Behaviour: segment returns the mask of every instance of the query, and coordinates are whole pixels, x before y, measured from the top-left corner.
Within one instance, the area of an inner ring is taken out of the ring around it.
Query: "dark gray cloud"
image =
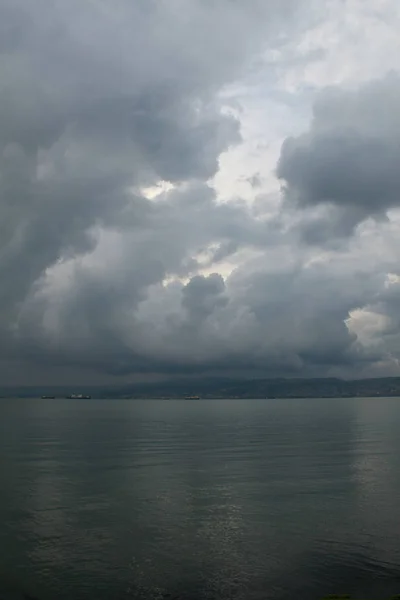
[[[272,375],[295,374],[319,375],[361,368],[378,358],[372,350],[365,350],[345,324],[350,312],[366,305],[383,284],[383,275],[371,276],[367,268],[356,272],[352,269],[343,270],[341,260],[332,260],[327,264],[306,266],[300,262],[277,272],[269,271],[262,262],[238,269],[225,283],[219,274],[192,277],[186,285],[177,282],[166,285],[146,282],[135,309],[134,295],[125,291],[118,300],[116,279],[109,276],[103,281],[90,279],[90,272],[82,273],[70,288],[74,294],[73,298],[64,292],[57,297],[52,293],[42,295],[26,305],[20,325],[24,341],[33,340],[33,347],[25,346],[27,352],[42,350],[44,360],[49,360],[48,349],[50,344],[53,355],[60,360],[121,374],[151,371],[169,373],[201,372],[214,370],[255,371]],[[148,267],[142,273],[153,272]]]
[[[314,107],[313,118],[308,132],[296,138],[288,138],[283,145],[277,171],[279,178],[283,180],[287,204],[300,208],[325,206],[326,210],[324,214],[304,224],[304,234],[307,241],[320,243],[327,239],[350,236],[357,225],[369,217],[382,218],[388,210],[400,205],[400,172],[398,166],[400,143],[400,78],[393,74],[380,80],[369,83],[356,90],[329,89],[320,95]]]
[[[351,312],[371,304],[384,287],[384,275],[377,271],[372,275],[364,263],[347,267],[339,257],[313,263],[306,248],[296,246],[289,234],[239,200],[219,203],[209,181],[218,170],[220,155],[240,140],[240,124],[223,104],[221,90],[240,76],[265,45],[278,48],[289,35],[295,37],[314,7],[290,0],[261,0],[208,2],[204,0],[118,1],[112,5],[104,0],[49,3],[44,0],[0,0],[0,356],[8,366],[12,361],[56,372],[78,369],[105,374],[205,372],[215,370],[256,371],[271,374],[320,374],[357,369],[378,360],[373,350],[363,347],[346,322]],[[329,91],[318,101],[309,133],[284,145],[277,174],[287,183],[287,202],[301,209],[300,222],[304,236],[314,243],[348,234],[368,215],[380,215],[396,204],[397,174],[394,169],[399,81],[389,78],[353,92]],[[314,225],[307,212],[328,203],[333,216]],[[152,200],[147,193],[162,180],[168,182],[170,188]],[[238,266],[230,276],[222,277],[227,258]],[[256,175],[251,183],[257,187],[262,180]]]
[[[197,320],[201,321],[211,315],[218,306],[225,306],[229,300],[224,296],[225,286],[223,278],[218,274],[213,274],[207,277],[197,275],[192,278],[182,291],[182,306],[188,311],[188,315]]]
[[[219,154],[240,139],[238,122],[223,110],[218,94],[223,85],[237,78],[266,40],[281,34],[295,16],[297,3],[251,0],[244,6],[224,0],[216,5],[200,0],[164,2],[132,2],[120,0],[111,7],[105,0],[58,3],[0,0],[1,46],[0,79],[0,229],[1,238],[0,275],[2,283],[0,297],[3,355],[24,351],[32,357],[58,352],[61,360],[69,361],[76,345],[84,349],[95,365],[103,347],[109,348],[105,360],[118,363],[118,353],[127,351],[119,332],[123,317],[128,318],[145,296],[147,288],[172,275],[185,275],[196,270],[196,254],[204,249],[211,255],[224,257],[244,243],[257,243],[260,228],[243,207],[219,207],[206,181],[216,173]],[[142,196],[142,188],[156,184],[161,179],[178,185],[178,190],[154,203]],[[92,267],[84,257],[98,256],[104,245],[103,270]]]
[[[221,3],[218,8],[207,7],[201,2],[191,2],[183,7],[178,3],[140,3],[120,2],[112,10],[105,2],[35,3],[1,0],[0,19],[3,30],[2,43],[0,113],[1,225],[2,255],[0,261],[0,276],[8,284],[2,288],[6,303],[21,301],[33,283],[45,269],[68,253],[78,253],[91,246],[90,227],[117,221],[122,210],[131,204],[129,189],[133,186],[149,185],[161,178],[176,181],[197,178],[204,180],[215,173],[219,153],[238,140],[238,123],[222,113],[215,91],[239,71],[248,58],[247,47],[253,45],[233,33],[257,23],[260,9],[266,18],[269,11],[255,1],[244,11],[228,2]],[[222,23],[235,36],[235,43],[221,45],[221,37],[218,33]],[[209,33],[207,47],[193,29],[201,24]]]

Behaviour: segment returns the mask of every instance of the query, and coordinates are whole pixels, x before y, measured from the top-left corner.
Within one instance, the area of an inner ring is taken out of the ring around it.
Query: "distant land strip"
[[[130,399],[149,398],[160,399],[176,398],[191,401],[216,398],[227,399],[258,399],[291,398],[295,399],[310,398],[400,397],[400,377],[348,380],[336,378],[303,379],[283,378],[248,379],[206,378],[168,380],[164,382],[100,386],[96,385],[79,386],[72,383],[68,385],[18,386],[0,386],[0,398],[18,397],[25,398],[46,396],[50,399],[67,397],[81,399],[97,398]]]

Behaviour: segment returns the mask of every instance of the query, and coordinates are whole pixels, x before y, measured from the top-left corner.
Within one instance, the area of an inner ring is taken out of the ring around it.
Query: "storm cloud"
[[[276,172],[284,187],[275,213],[262,189],[264,178],[257,167],[249,178],[257,195],[254,204],[237,194],[226,201],[219,198],[214,179],[222,167],[224,158],[246,142],[245,111],[232,95],[250,83],[260,65],[271,64],[271,80],[279,87],[282,67],[272,66],[289,45],[293,52],[321,17],[317,5],[289,0],[249,0],[245,3],[170,0],[134,2],[76,1],[54,3],[0,0],[0,357],[5,375],[10,361],[50,370],[63,365],[79,371],[117,376],[225,371],[287,375],[357,374],[389,358],[389,367],[398,354],[395,345],[386,348],[382,331],[377,345],[366,333],[365,323],[353,315],[393,315],[394,303],[385,296],[389,274],[396,273],[395,245],[372,267],[368,257],[368,232],[359,237],[356,228],[370,218],[387,228],[391,211],[399,205],[400,81],[396,73],[346,90],[337,86],[317,94],[308,131],[284,141]],[[326,240],[355,240],[339,250],[325,249]]]
[[[295,138],[288,138],[283,145],[277,169],[278,176],[283,182],[287,202],[300,208],[324,206],[328,209],[329,216],[325,222],[318,222],[314,225],[322,229],[325,236],[351,235],[358,224],[370,217],[381,219],[389,210],[400,206],[400,176],[399,163],[400,141],[400,77],[394,73],[382,79],[368,83],[354,90],[328,89],[320,95],[315,104],[309,131]],[[312,238],[312,231],[309,227],[308,234]]]

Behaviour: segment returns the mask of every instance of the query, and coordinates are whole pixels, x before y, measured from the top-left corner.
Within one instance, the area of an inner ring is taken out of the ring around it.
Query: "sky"
[[[110,0],[0,0],[0,381],[4,384],[106,383],[180,377],[223,375],[254,377],[360,377],[400,375],[400,5],[398,0]]]

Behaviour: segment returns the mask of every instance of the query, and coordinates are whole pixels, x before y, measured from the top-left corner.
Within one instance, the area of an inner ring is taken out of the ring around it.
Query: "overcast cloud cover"
[[[217,0],[57,0],[0,0],[0,380],[6,383],[116,382],[140,376],[222,373],[274,376],[359,376],[399,374],[400,344],[400,6],[397,0]]]

